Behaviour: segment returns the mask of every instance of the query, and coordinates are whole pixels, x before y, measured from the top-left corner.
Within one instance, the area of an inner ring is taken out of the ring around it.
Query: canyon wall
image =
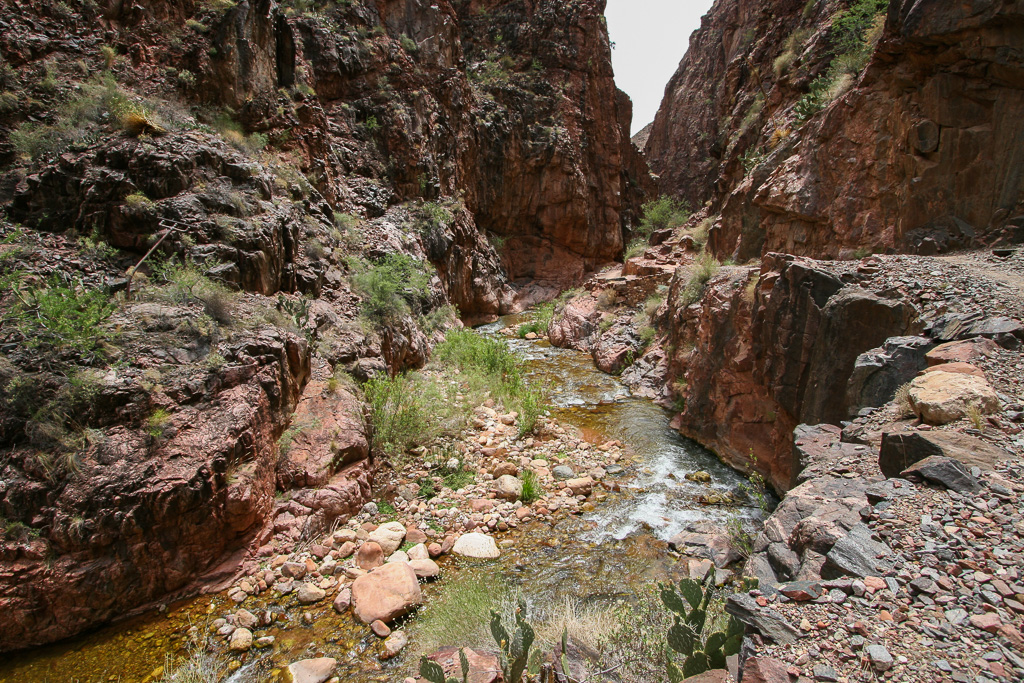
[[[866,28],[865,66],[853,65],[841,46],[832,20],[851,3],[783,0],[767,3],[718,0],[691,39],[690,49],[669,85],[645,148],[653,171],[660,175],[662,190],[688,200],[695,208],[709,202],[712,215],[721,215],[711,231],[710,245],[717,256],[744,261],[774,250],[822,258],[850,257],[856,251],[934,253],[978,243],[1024,239],[1024,212],[1021,207],[1020,140],[1024,133],[1017,112],[1023,102],[1021,48],[1024,43],[1024,18],[1016,2],[950,3],[892,0],[876,34]],[[810,90],[827,86],[820,111],[807,107]]]

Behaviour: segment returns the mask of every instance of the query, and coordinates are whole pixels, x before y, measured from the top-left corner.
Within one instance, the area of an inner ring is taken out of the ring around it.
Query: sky
[[[711,8],[712,0],[607,0],[606,16],[610,38],[615,45],[612,54],[616,85],[631,97],[634,107],[632,134],[637,132],[653,120],[661,101],[666,86],[688,48],[690,34],[700,26],[700,18]]]

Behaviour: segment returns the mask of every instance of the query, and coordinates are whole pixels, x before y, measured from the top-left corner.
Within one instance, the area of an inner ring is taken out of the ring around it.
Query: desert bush
[[[697,302],[701,297],[707,283],[719,269],[720,263],[710,254],[703,252],[690,269],[690,276],[688,281],[680,295],[680,305],[685,307]]]
[[[624,253],[624,260],[628,260],[644,253],[648,247],[648,242],[644,239],[634,239],[629,242]]]
[[[214,320],[224,325],[233,322],[236,294],[226,286],[207,277],[196,263],[189,259],[180,263],[175,257],[163,263],[154,265],[154,274],[164,283],[160,292],[177,303],[190,303],[197,302],[202,304],[206,313]]]
[[[410,312],[410,303],[420,304],[430,298],[430,276],[427,271],[427,264],[420,262],[405,254],[393,253],[374,265],[361,260],[356,261],[353,285],[362,298],[361,313],[368,321],[378,324],[394,321]]]
[[[636,228],[636,233],[646,241],[654,231],[676,227],[685,223],[690,215],[689,207],[685,201],[679,201],[667,196],[662,196],[657,199],[647,202],[643,207],[643,217],[640,223]]]
[[[81,356],[96,357],[104,340],[114,336],[102,326],[116,308],[110,295],[102,290],[86,288],[82,283],[64,280],[54,275],[42,286],[16,289],[17,301],[11,316],[25,339],[25,344],[31,348],[68,352]]]

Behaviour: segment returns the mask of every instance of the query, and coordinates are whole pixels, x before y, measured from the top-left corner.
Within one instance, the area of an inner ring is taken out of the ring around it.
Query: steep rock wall
[[[794,107],[835,55],[832,17],[845,3],[827,2],[805,6],[798,2],[746,3],[735,0],[719,0],[691,41],[691,48],[669,86],[647,145],[648,158],[664,189],[699,204],[709,200],[721,219],[711,232],[710,244],[717,255],[745,260],[773,250],[824,258],[847,257],[859,250],[935,253],[977,242],[1022,239],[1020,139],[1024,130],[1016,113],[1023,105],[1021,48],[1024,43],[1024,18],[1014,2],[985,2],[964,6],[938,2],[891,1],[882,36],[862,73],[823,110],[802,124]],[[782,70],[777,62],[792,46],[785,41],[795,35],[801,40]]]
[[[709,282],[702,299],[687,307],[674,306],[689,279],[685,276],[674,278],[663,314],[670,350],[667,382],[685,405],[672,424],[682,432],[706,445],[735,467],[760,470],[778,491],[792,487],[800,465],[790,457],[793,431],[797,424],[837,423],[850,415],[845,392],[858,355],[881,344],[886,338],[914,331],[918,313],[912,305],[882,298],[846,283],[823,264],[791,256],[771,254],[764,259],[761,268],[726,267]]]

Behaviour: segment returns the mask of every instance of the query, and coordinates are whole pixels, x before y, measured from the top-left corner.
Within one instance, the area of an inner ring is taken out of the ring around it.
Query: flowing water
[[[553,526],[538,522],[522,526],[510,535],[516,544],[491,563],[464,563],[448,557],[442,563],[444,580],[425,587],[428,611],[452,580],[514,586],[531,605],[553,605],[566,596],[590,603],[610,601],[652,581],[679,577],[683,571],[678,559],[668,553],[667,540],[690,524],[707,520],[723,524],[736,509],[703,504],[709,497],[734,493],[743,479],[708,452],[670,429],[668,415],[651,401],[634,397],[618,379],[595,370],[589,354],[551,347],[546,341],[508,340],[526,358],[530,382],[545,389],[558,421],[577,428],[589,442],[619,439],[631,454],[622,472],[614,477],[620,490],[596,494],[584,514],[563,519]],[[59,644],[8,656],[0,662],[0,683],[95,682],[146,683],[159,680],[166,655],[182,655],[189,625],[204,626],[211,619],[235,610],[225,596],[207,596],[170,606],[164,614],[151,614]],[[413,664],[413,656],[403,656],[382,665],[376,660],[381,648],[379,640],[348,615],[338,616],[328,605],[302,609],[289,597],[244,606],[275,609],[288,615],[288,628],[260,629],[256,636],[275,635],[273,652],[252,650],[235,680],[254,673],[253,680],[277,680],[280,665],[303,657],[328,656],[338,658],[341,680],[357,682],[401,680]],[[700,470],[711,473],[710,485],[686,481],[685,474]],[[515,325],[519,319],[513,316],[479,330],[492,335],[505,325]],[[409,653],[416,653],[417,620],[414,616],[407,624],[413,640]],[[756,514],[756,510],[740,509],[742,515]]]

